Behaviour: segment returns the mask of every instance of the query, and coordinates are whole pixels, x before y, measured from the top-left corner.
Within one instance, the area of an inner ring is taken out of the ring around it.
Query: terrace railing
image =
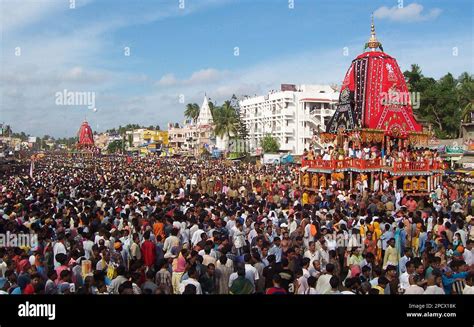
[[[312,168],[329,170],[352,169],[358,169],[362,170],[367,169],[379,169],[384,168],[393,169],[394,172],[413,171],[422,171],[439,170],[444,169],[444,164],[440,162],[434,162],[430,164],[430,161],[408,162],[395,162],[390,166],[383,163],[381,158],[369,159],[369,160],[354,158],[348,158],[340,160],[326,160],[320,159],[308,160],[302,159],[302,166]]]

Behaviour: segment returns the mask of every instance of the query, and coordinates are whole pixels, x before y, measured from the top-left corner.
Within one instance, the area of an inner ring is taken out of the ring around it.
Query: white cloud
[[[159,85],[164,86],[170,86],[175,85],[179,82],[177,78],[173,75],[175,74],[167,74],[163,76],[162,77],[158,82]]]
[[[55,17],[54,22],[61,20],[69,10],[69,0],[0,0],[0,25],[2,36],[1,70],[0,79],[0,114],[3,120],[9,122],[15,130],[20,130],[37,135],[48,134],[64,136],[73,134],[77,126],[77,121],[81,121],[86,114],[90,120],[96,119],[98,124],[100,119],[111,118],[99,123],[107,127],[115,126],[119,120],[142,119],[146,122],[148,116],[143,110],[153,108],[156,112],[156,103],[150,103],[145,107],[140,107],[143,97],[127,97],[130,87],[143,92],[143,85],[152,87],[153,80],[141,72],[134,74],[112,69],[108,70],[96,68],[103,66],[107,67],[108,61],[104,61],[104,55],[111,43],[109,36],[116,30],[132,25],[144,24],[172,17],[187,15],[211,6],[223,5],[221,1],[208,0],[187,5],[185,10],[178,9],[177,3],[151,10],[137,6],[134,12],[126,15],[106,12],[97,13],[99,17],[94,17],[93,24],[89,21],[64,29],[46,28],[50,18]],[[54,94],[64,88],[81,91],[83,90],[96,92],[98,112],[92,113],[81,107],[63,107],[54,105]],[[93,0],[76,0],[76,9],[89,4]],[[24,29],[36,26],[42,26],[36,33],[26,33]],[[196,74],[190,83],[206,78],[206,73]],[[15,56],[14,50],[17,46],[21,47],[21,56]],[[126,117],[116,115],[119,111],[128,113]],[[163,102],[162,96],[158,101]]]
[[[408,5],[401,8],[394,6],[390,8],[385,6],[378,8],[374,13],[375,18],[382,19],[387,19],[392,21],[407,22],[411,22],[424,21],[434,19],[438,17],[441,13],[441,9],[437,8],[433,8],[427,12],[423,12],[424,8],[423,6],[417,3],[412,3]]]
[[[10,31],[17,30],[45,19],[49,16],[56,14],[62,11],[79,9],[94,0],[76,0],[75,5],[75,9],[69,9],[70,2],[66,0],[49,0],[45,1],[31,0],[0,0],[0,30],[2,34]]]
[[[61,10],[61,2],[57,1],[26,1],[2,0],[0,3],[0,17],[1,21],[0,28],[2,33],[34,23],[42,19],[53,12],[57,12]]]
[[[199,83],[206,83],[215,81],[223,77],[227,73],[225,72],[219,71],[215,69],[209,68],[206,69],[203,69],[193,73],[189,79],[189,80],[185,82],[190,84]]]
[[[9,35],[3,48],[10,49],[21,41],[22,57],[15,57],[12,51],[3,51],[0,94],[3,120],[12,123],[14,129],[38,135],[48,134],[56,136],[73,135],[85,115],[95,130],[99,125],[101,130],[129,123],[150,124],[165,126],[167,122],[182,121],[185,104],[191,102],[201,104],[205,92],[214,101],[221,103],[233,94],[240,95],[263,94],[271,89],[278,89],[281,83],[310,84],[323,84],[340,83],[352,59],[361,52],[361,43],[349,45],[350,56],[342,56],[342,49],[309,49],[305,52],[293,53],[287,57],[271,58],[245,68],[235,69],[219,69],[207,66],[199,67],[184,77],[173,73],[173,68],[158,80],[151,78],[142,72],[135,74],[127,73],[120,70],[100,70],[104,59],[103,53],[107,51],[107,37],[117,28],[124,27],[130,20],[116,18],[100,23],[77,26],[70,32],[53,35]],[[437,78],[450,70],[455,76],[471,66],[472,50],[468,38],[450,39],[450,44],[423,43],[421,48],[418,40],[405,39],[403,45],[387,39],[383,40],[387,50],[399,60],[402,70],[408,69],[411,62],[420,64],[425,75]],[[72,90],[84,90],[95,91],[98,112],[94,113],[84,108],[54,106],[54,93],[65,88]],[[416,14],[409,17],[430,17],[430,12],[426,13],[422,7]],[[451,55],[451,46],[460,45],[458,58]],[[150,14],[146,20],[160,19],[164,16]],[[132,24],[140,23],[136,12]],[[180,95],[185,95],[185,103],[180,103]],[[406,7],[413,9],[413,4]],[[229,60],[237,59],[232,56]]]
[[[206,83],[212,83],[221,79],[229,75],[229,71],[220,71],[216,69],[212,68],[205,68],[192,73],[190,77],[185,79],[178,79],[174,74],[170,73],[163,75],[157,84],[160,86],[178,86],[192,85]]]
[[[24,79],[34,78],[37,84],[23,80],[8,85],[4,90],[5,108],[16,108],[11,112],[5,112],[5,121],[17,121],[15,128],[42,135],[47,133],[61,136],[72,135],[85,115],[93,128],[102,130],[129,123],[136,123],[144,125],[157,124],[164,126],[169,122],[183,121],[184,104],[191,102],[201,104],[205,91],[211,99],[219,104],[233,96],[263,94],[271,89],[278,89],[281,83],[308,84],[340,84],[351,61],[360,51],[360,44],[348,44],[350,56],[343,56],[342,49],[329,49],[323,52],[317,49],[310,49],[305,52],[263,61],[242,69],[222,70],[210,67],[199,69],[180,80],[172,73],[164,75],[159,81],[153,80],[142,74],[135,75],[114,73],[105,81],[80,84],[77,80],[66,85],[62,77],[47,85],[41,79],[40,70],[33,75],[21,74]],[[419,63],[425,75],[438,78],[449,71],[456,76],[470,67],[470,47],[459,46],[459,57],[452,56],[450,45],[426,41],[421,48],[416,40],[404,40],[400,41],[385,39],[389,54],[397,58],[402,70],[409,69],[409,64]],[[55,92],[64,88],[81,90],[87,85],[86,90],[97,91],[96,103],[99,112],[93,113],[84,108],[57,107],[53,105]],[[82,66],[71,66],[66,72],[78,78],[87,74],[101,73]],[[138,88],[141,94],[120,92],[119,89]],[[454,45],[468,44],[464,38],[451,39]],[[180,95],[184,95],[184,103],[180,103]]]

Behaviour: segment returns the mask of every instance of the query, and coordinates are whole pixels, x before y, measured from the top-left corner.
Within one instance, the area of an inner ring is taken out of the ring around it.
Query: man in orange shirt
[[[153,225],[153,232],[155,236],[156,236],[160,235],[162,238],[163,239],[167,238],[165,236],[164,225],[162,221],[162,218],[157,218],[157,220]]]

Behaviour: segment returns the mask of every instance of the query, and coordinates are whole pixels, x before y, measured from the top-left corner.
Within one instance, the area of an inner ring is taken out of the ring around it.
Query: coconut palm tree
[[[473,76],[465,72],[460,75],[458,79],[457,92],[458,99],[461,110],[461,117],[460,124],[461,126],[459,131],[460,137],[462,133],[462,124],[465,123],[471,122],[471,114],[474,110],[474,81]]]
[[[198,116],[199,118],[200,109],[198,104],[194,103],[189,103],[186,105],[186,109],[184,113],[185,116],[190,119],[195,123],[196,123]]]
[[[215,104],[213,102],[209,101],[208,104],[210,109],[211,115],[214,121],[214,113],[216,109],[217,108],[217,109],[219,108],[215,106]]]
[[[12,132],[13,133],[12,129],[10,125],[3,125],[2,128],[2,135],[5,136],[11,136]]]
[[[219,108],[214,108],[214,121],[215,127],[214,132],[216,136],[222,137],[227,136],[229,140],[238,134],[239,120],[237,114],[235,110],[231,105],[230,101],[225,101],[223,105]]]

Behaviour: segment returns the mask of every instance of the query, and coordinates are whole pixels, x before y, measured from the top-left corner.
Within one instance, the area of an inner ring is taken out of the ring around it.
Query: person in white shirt
[[[321,264],[321,266],[324,270],[329,261],[329,251],[328,251],[326,243],[324,239],[320,239],[321,247],[316,253],[316,258],[315,260],[319,261]]]
[[[60,253],[67,255],[66,248],[64,244],[64,235],[60,234],[59,236],[58,234],[58,241],[54,244],[53,248],[53,252],[54,266],[56,268],[60,266],[60,264],[56,259],[56,255]]]
[[[333,276],[333,274],[335,267],[334,265],[330,263],[326,265],[326,273],[320,276],[318,279],[316,286],[316,290],[317,294],[327,294],[331,292],[332,288],[330,282],[330,281]]]
[[[299,270],[296,274],[298,288],[297,289],[297,294],[306,294],[309,288],[308,281],[307,283],[307,278],[304,274],[303,270]]]
[[[231,233],[236,224],[235,216],[234,214],[229,217],[224,219],[226,222],[226,226],[225,226],[227,230]],[[229,234],[229,236],[232,236],[232,234]]]
[[[474,295],[474,274],[472,271],[467,275],[466,280],[466,285],[463,290],[463,295]]]
[[[7,263],[3,260],[4,259],[0,257],[0,278],[3,278],[7,269]]]
[[[189,246],[189,241],[190,235],[189,237],[190,232],[188,228],[182,226],[181,228],[180,237],[181,242],[184,248]]]
[[[199,252],[199,256],[200,254],[203,258],[203,262],[201,263],[205,266],[207,266],[212,263],[212,264],[216,265],[216,261],[217,262],[215,253],[215,251],[213,256],[211,252],[212,251],[214,251],[210,246],[206,245],[204,249]],[[201,254],[201,251],[203,251],[203,254]]]
[[[294,217],[292,215],[288,217],[289,221],[289,234],[293,233],[297,228],[298,226],[295,220],[294,221]]]
[[[245,277],[250,280],[254,287],[255,287],[255,283],[259,280],[260,277],[257,269],[251,265],[251,261],[252,259],[250,254],[246,253],[244,256],[245,266]]]
[[[253,226],[247,236],[247,241],[248,239],[249,244],[252,244],[253,239],[258,236],[258,233]]]
[[[374,192],[378,192],[380,187],[380,183],[379,179],[375,179],[373,186],[373,190]]]
[[[388,191],[390,186],[390,181],[388,179],[384,179],[383,184],[383,189],[384,191]]]
[[[399,273],[401,274],[405,272],[406,270],[406,264],[411,260],[412,254],[411,249],[407,248],[406,247],[404,256],[400,258],[399,263]]]
[[[429,216],[431,217],[428,217],[427,222],[427,231],[432,231],[433,229],[433,220],[434,220],[433,216]]]
[[[178,247],[180,245],[180,241],[177,235],[179,231],[179,230],[175,228],[173,228],[171,232],[171,235],[166,238],[163,247],[163,251],[166,253],[171,253],[171,251],[174,247]]]
[[[187,192],[190,192],[191,190],[191,180],[189,177],[187,178],[185,183]]]
[[[428,295],[445,295],[445,292],[443,288],[438,286],[439,285],[430,285],[432,286],[427,286],[427,287],[423,294]]]
[[[180,187],[179,190],[179,198],[182,199],[185,197],[185,191],[183,187]]]
[[[83,241],[83,243],[84,255],[86,259],[90,259],[90,258],[92,254],[92,247],[94,244],[95,243],[91,240],[87,238]]]
[[[196,246],[202,239],[203,234],[206,234],[203,229],[202,230],[200,225],[199,228],[192,234],[191,241],[192,246]]]
[[[245,278],[249,280],[255,288],[256,281],[258,281],[260,277],[257,269],[250,264],[251,257],[250,254],[245,254],[244,257],[245,263],[246,261],[245,268]],[[238,272],[233,272],[229,277],[229,284],[228,282],[229,287],[231,287],[233,283],[238,277]]]
[[[466,243],[466,247],[464,250],[463,254],[463,258],[466,263],[467,266],[471,266],[474,265],[474,247],[473,249],[474,241],[472,240],[468,240]]]
[[[357,294],[361,286],[361,281],[359,277],[354,277],[352,278],[347,278],[343,283],[346,288],[346,290],[341,291],[340,294],[347,295],[353,295]]]
[[[409,261],[408,261],[405,266],[405,272],[403,272],[400,276],[400,285],[399,285],[401,289],[406,290],[410,287],[409,278],[413,275],[415,271],[415,267],[413,262]]]
[[[308,289],[307,289],[305,294],[307,294],[311,295],[318,294],[316,290],[317,277],[311,276],[307,278]]]
[[[409,277],[409,281],[410,285],[405,291],[404,293],[405,295],[418,294],[424,294],[424,289],[421,287],[417,285],[415,277],[413,275]]]
[[[192,239],[192,238],[194,235],[194,234],[199,228],[198,224],[195,222],[194,221],[189,229],[189,239],[193,240]]]
[[[308,248],[310,242],[314,241],[314,236],[311,235],[311,223],[308,222],[305,227],[304,230],[304,234],[303,239],[305,247]]]
[[[395,194],[395,198],[396,198],[395,204],[396,210],[399,210],[401,206],[400,203],[403,196],[402,190],[397,190]]]
[[[309,242],[308,250],[305,251],[304,256],[305,258],[309,258],[310,260],[310,266],[314,265],[313,264],[313,261],[317,259],[317,253],[314,240]]]
[[[232,229],[232,233],[233,243],[239,255],[242,253],[242,248],[246,245],[245,242],[245,235],[243,231],[243,226],[239,223],[237,223]]]
[[[197,272],[195,267],[191,267],[188,271],[188,275],[189,277],[181,282],[179,290],[180,294],[184,294],[183,293],[187,285],[191,284],[195,286],[196,288],[196,294],[200,295],[202,292],[201,284],[197,281]]]
[[[325,239],[328,252],[332,250],[334,250],[335,251],[337,247],[337,239],[335,235],[336,234],[329,234],[329,233],[325,235],[324,238]]]

